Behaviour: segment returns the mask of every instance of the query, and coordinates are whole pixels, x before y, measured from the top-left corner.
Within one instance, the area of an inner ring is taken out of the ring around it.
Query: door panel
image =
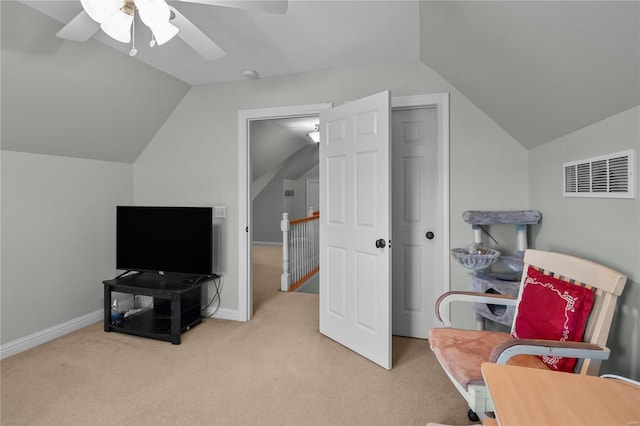
[[[390,162],[390,93],[386,91],[320,113],[321,140],[320,145],[320,262],[324,271],[320,275],[320,332],[385,368],[391,369],[391,291],[390,287],[391,225],[389,174]],[[387,242],[384,248],[376,248],[376,242],[379,238]]]
[[[333,247],[329,246],[327,249],[327,266],[323,265],[323,275],[325,270],[331,285],[326,288],[327,299],[329,304],[328,309],[331,315],[338,317],[342,320],[346,320],[346,269],[347,265],[346,258],[346,249],[339,247]]]

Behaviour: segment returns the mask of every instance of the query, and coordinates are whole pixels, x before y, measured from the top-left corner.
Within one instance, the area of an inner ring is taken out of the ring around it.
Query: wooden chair
[[[475,413],[494,412],[493,403],[482,378],[480,367],[484,361],[525,366],[533,368],[548,368],[541,360],[540,356],[558,356],[579,359],[573,372],[583,374],[598,375],[601,361],[609,358],[609,351],[606,344],[617,300],[626,284],[626,276],[604,266],[569,255],[528,249],[524,255],[524,271],[518,296],[467,292],[449,292],[440,297],[436,305],[436,316],[447,328],[433,328],[428,337],[431,348],[450,379],[469,404],[469,418],[476,421]],[[529,305],[521,304],[524,284],[529,266],[547,275],[575,285],[594,290],[593,306],[588,317],[581,342],[513,338],[517,316]],[[476,330],[453,329],[444,314],[450,302],[459,301],[517,306],[511,333]]]

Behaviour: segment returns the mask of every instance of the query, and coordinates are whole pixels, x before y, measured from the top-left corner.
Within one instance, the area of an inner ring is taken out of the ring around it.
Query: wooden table
[[[498,424],[502,426],[525,425],[601,425],[611,426],[615,425],[630,426],[640,425],[640,387],[618,380],[575,374],[489,363],[483,363],[481,369],[493,401]]]

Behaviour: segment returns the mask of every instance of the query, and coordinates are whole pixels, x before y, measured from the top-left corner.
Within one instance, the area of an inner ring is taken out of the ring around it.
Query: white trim
[[[257,241],[253,241],[252,244],[254,245],[265,246],[282,247],[282,242],[275,242]]]
[[[208,309],[203,315],[207,318],[211,318],[227,320],[238,321],[243,321],[240,314],[239,310],[234,310],[221,307],[217,309],[217,311],[215,307]],[[216,311],[211,317],[210,311]]]
[[[7,343],[0,346],[0,359],[4,359],[42,344],[96,323],[104,320],[104,311],[100,309],[89,314],[67,321],[63,323],[46,329]],[[232,310],[223,308],[219,308],[215,313],[212,318],[228,320],[241,321],[241,316],[239,310]]]
[[[0,360],[27,350],[39,345],[55,339],[85,327],[104,320],[104,311],[101,309],[88,314],[32,334],[0,346]]]
[[[252,213],[251,209],[250,190],[249,186],[251,181],[250,171],[249,142],[249,122],[255,120],[261,120],[319,115],[320,111],[332,107],[331,103],[243,110],[238,112],[238,202],[238,311],[239,321],[248,321],[252,315],[252,300],[250,268],[249,262],[251,257],[250,255],[252,230],[250,226]]]
[[[450,228],[449,195],[450,191],[449,174],[449,152],[450,148],[449,133],[449,93],[433,94],[393,97],[391,103],[392,110],[397,109],[402,109],[428,107],[437,107],[437,138],[439,156],[438,161],[438,195],[440,208],[437,213],[437,225],[436,234],[444,237],[438,239],[440,245],[436,262],[436,267],[440,273],[440,281],[442,285],[442,294],[450,290]],[[449,317],[448,305],[443,311],[444,317]]]

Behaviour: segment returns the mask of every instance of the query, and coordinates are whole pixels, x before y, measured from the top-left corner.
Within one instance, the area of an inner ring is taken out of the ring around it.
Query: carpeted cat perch
[[[524,252],[528,247],[527,231],[529,225],[540,223],[541,217],[540,211],[528,210],[521,211],[464,211],[463,220],[472,225],[473,233],[473,245],[466,248],[455,248],[451,250],[452,255],[461,264],[472,271],[469,275],[469,287],[471,291],[488,293],[517,295],[523,268],[523,260]],[[516,226],[516,241],[517,253],[512,256],[503,256],[496,250],[488,248],[482,246],[482,234],[484,225],[504,225],[512,225]],[[515,307],[475,303],[473,307],[478,323],[478,329],[484,329],[484,320],[488,319],[506,325],[511,325],[514,317]],[[493,272],[487,270],[497,259],[508,267],[509,271],[503,272]]]

